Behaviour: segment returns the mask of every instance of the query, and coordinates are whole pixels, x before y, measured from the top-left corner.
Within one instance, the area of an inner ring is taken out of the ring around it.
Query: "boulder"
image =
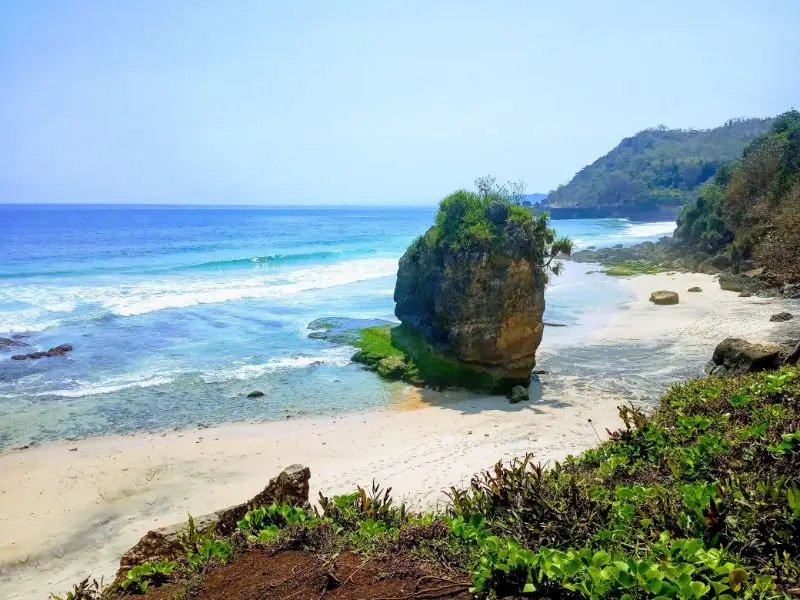
[[[755,292],[762,288],[763,284],[758,279],[746,276],[747,275],[735,275],[723,274],[718,280],[721,289],[726,291],[743,292]]]
[[[25,354],[14,355],[10,358],[13,360],[24,360],[29,359],[34,360],[49,357],[53,357],[62,355],[73,350],[72,344],[62,344],[45,351],[41,351]]]
[[[254,390],[247,394],[247,398],[257,398],[262,397],[265,395],[263,391],[258,390]]]
[[[406,371],[407,365],[401,356],[389,356],[378,361],[376,368],[378,374],[385,378],[398,380],[402,378]]]
[[[776,314],[775,314],[770,317],[770,322],[785,322],[790,320],[794,317],[791,313],[785,312],[781,312]]]
[[[709,366],[708,373],[715,375],[735,376],[753,372],[778,369],[784,363],[789,354],[785,347],[774,344],[751,343],[745,340],[737,338],[727,338],[717,346],[713,353],[712,362]]]
[[[707,260],[708,265],[718,270],[722,270],[730,268],[732,264],[730,257],[724,254],[720,254],[711,258]]]
[[[676,292],[664,290],[652,292],[650,296],[649,301],[657,305],[674,305],[679,303],[679,297]]]
[[[690,288],[686,291],[694,293],[698,293],[702,292],[702,288],[698,287],[699,286],[695,286]]]
[[[230,535],[236,528],[236,522],[244,517],[247,511],[254,507],[269,505],[272,501],[307,507],[309,503],[309,490],[310,468],[300,465],[292,465],[271,480],[265,488],[248,502],[194,518],[195,529],[202,534]],[[122,577],[131,567],[148,562],[154,562],[172,559],[185,553],[182,543],[182,538],[187,532],[189,524],[185,522],[178,524],[149,531],[140,541],[122,556],[117,576]]]
[[[509,403],[515,404],[524,401],[529,400],[528,388],[518,385],[512,388],[508,395]]]
[[[740,293],[739,292],[738,297],[746,298],[751,297],[752,297],[753,294],[751,292],[747,291],[744,291]]]

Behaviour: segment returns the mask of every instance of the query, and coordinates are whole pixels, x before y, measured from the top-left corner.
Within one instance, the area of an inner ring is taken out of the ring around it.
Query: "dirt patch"
[[[375,558],[364,558],[348,552],[327,559],[308,552],[296,551],[285,551],[274,554],[264,551],[252,551],[241,556],[233,562],[211,571],[197,581],[185,585],[173,584],[152,590],[144,597],[150,600],[170,600],[178,598],[189,600],[318,600],[419,600],[441,598],[452,600],[466,600],[474,597],[468,592],[470,578],[462,574],[444,573],[404,555]]]

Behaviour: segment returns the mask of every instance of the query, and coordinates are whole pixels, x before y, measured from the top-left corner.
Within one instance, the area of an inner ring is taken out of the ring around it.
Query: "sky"
[[[581,167],[607,152],[623,138],[651,126],[708,128],[734,117],[771,116],[799,105],[800,0],[546,1],[396,0],[215,1],[195,0],[0,0],[0,203],[373,204],[426,204],[489,173],[502,181],[524,179],[528,192],[545,192],[569,180]]]

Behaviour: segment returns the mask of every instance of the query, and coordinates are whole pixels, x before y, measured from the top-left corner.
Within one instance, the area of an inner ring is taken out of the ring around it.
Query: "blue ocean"
[[[330,317],[394,320],[392,298],[398,259],[410,242],[432,223],[436,208],[240,208],[100,206],[26,206],[0,205],[0,337],[15,337],[29,348],[0,349],[0,448],[55,439],[246,420],[267,420],[380,407],[395,401],[402,384],[386,382],[348,362],[353,349],[308,337],[310,321]],[[627,300],[625,288],[611,278],[586,276],[587,265],[568,263],[565,273],[548,286],[546,321],[568,326],[546,329],[543,348],[572,340],[606,308]],[[554,221],[558,233],[570,236],[579,247],[637,243],[670,233],[675,223],[634,223],[617,219]],[[75,349],[65,356],[25,361],[10,360],[11,353],[44,350],[67,342]],[[262,398],[246,398],[253,389],[265,392]]]

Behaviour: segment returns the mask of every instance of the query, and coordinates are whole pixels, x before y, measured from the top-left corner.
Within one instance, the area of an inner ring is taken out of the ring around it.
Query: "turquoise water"
[[[21,335],[32,351],[70,342],[75,350],[64,357],[12,362],[9,351],[0,351],[0,447],[63,438],[230,421],[276,419],[305,414],[327,414],[388,404],[397,388],[348,363],[352,349],[308,338],[307,324],[314,319],[331,316],[393,320],[393,290],[397,261],[409,243],[432,223],[434,208],[361,208],[313,209],[255,208],[36,207],[0,206],[0,338]],[[572,326],[546,329],[547,343],[573,339],[576,332],[605,308],[626,299],[624,289],[609,278],[586,277],[585,266],[572,264],[548,289],[546,320]],[[675,224],[635,224],[619,219],[555,221],[556,230],[573,238],[579,247],[634,243],[667,234]],[[258,389],[266,396],[247,400],[246,393]]]

